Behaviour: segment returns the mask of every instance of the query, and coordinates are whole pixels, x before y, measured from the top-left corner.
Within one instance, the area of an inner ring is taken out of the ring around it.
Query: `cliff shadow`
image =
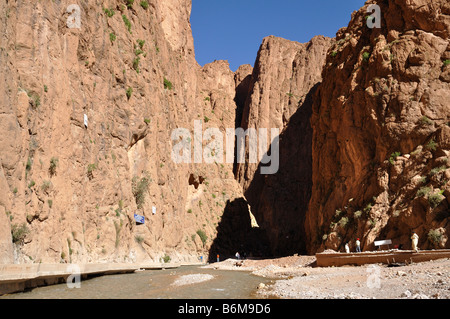
[[[266,257],[270,255],[269,244],[265,232],[259,228],[252,228],[250,216],[247,201],[243,198],[238,198],[232,201],[228,200],[222,217],[217,227],[217,235],[212,244],[209,250],[209,262],[215,262],[218,254],[221,261],[234,256],[237,251],[241,256],[254,257]]]
[[[313,131],[310,123],[312,112],[313,97],[319,84],[315,85],[309,92],[294,114],[290,118],[288,124],[279,136],[279,169],[277,173],[270,175],[261,174],[261,162],[248,188],[245,192],[245,196],[261,228],[265,232],[270,244],[270,254],[274,257],[291,255],[297,253],[306,254],[305,218],[308,208],[312,190],[312,143]],[[272,151],[269,149],[268,154]]]

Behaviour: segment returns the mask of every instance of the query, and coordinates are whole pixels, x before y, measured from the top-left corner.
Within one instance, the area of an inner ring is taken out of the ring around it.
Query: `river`
[[[193,266],[184,266],[174,269],[141,271],[129,274],[110,275],[97,277],[81,281],[80,288],[70,288],[65,284],[54,285],[36,288],[30,291],[3,296],[0,299],[257,299],[256,292],[259,283],[270,283],[269,279],[259,277],[245,271],[232,271],[209,269]],[[183,276],[198,274],[213,275],[213,279],[203,282],[188,285],[178,286],[172,284]]]

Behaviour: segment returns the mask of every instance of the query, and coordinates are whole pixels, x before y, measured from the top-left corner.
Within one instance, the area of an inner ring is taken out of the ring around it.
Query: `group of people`
[[[355,243],[356,248],[356,252],[361,252],[361,243],[359,238],[358,237]],[[345,245],[345,249],[346,253],[350,253],[349,243],[346,243]]]
[[[417,251],[418,251],[418,243],[419,237],[416,233],[414,231],[411,237],[412,243],[412,250]],[[360,248],[361,243],[359,238],[358,237],[355,243],[356,247],[356,252],[361,252],[361,246]],[[345,251],[346,253],[350,253],[349,243],[346,243],[345,246]]]

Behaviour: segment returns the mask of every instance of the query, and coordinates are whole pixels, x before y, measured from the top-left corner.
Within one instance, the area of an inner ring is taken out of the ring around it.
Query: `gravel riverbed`
[[[243,260],[229,259],[222,262],[211,264],[204,267],[219,269],[249,271],[258,276],[274,279],[273,284],[266,285],[262,284],[256,287],[258,295],[262,298],[305,299],[450,299],[450,258],[431,261],[402,265],[389,266],[384,264],[376,264],[360,266],[322,267],[315,267],[315,256],[293,256],[276,259],[254,260]]]

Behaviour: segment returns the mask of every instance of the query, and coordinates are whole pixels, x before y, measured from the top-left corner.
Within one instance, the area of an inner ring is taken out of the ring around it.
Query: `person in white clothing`
[[[356,252],[361,252],[360,244],[360,240],[361,239],[357,238],[356,243]]]
[[[416,251],[418,251],[418,243],[419,237],[414,231],[412,237],[411,235],[412,245],[412,249]]]

